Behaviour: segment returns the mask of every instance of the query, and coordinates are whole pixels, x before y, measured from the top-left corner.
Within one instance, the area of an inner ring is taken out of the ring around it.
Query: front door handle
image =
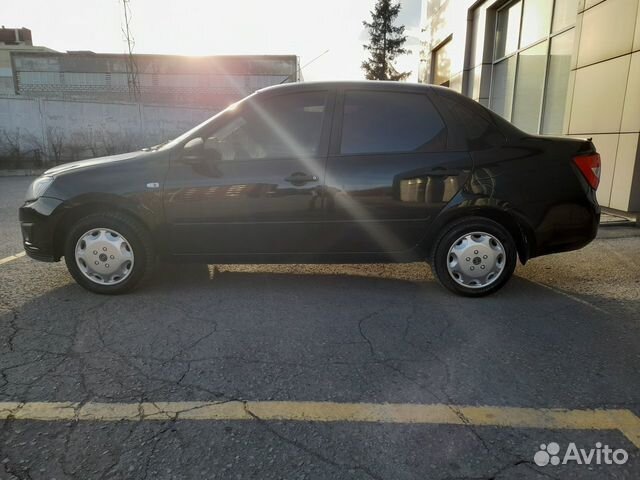
[[[305,173],[301,172],[296,172],[283,179],[287,182],[291,183],[295,185],[302,185],[306,183],[313,182],[318,182],[318,176],[314,175],[309,175]]]

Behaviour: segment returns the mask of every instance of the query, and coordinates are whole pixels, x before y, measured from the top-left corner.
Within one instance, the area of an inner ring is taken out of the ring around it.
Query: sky
[[[135,41],[134,53],[194,55],[239,54],[298,54],[302,66],[327,50],[328,52],[305,68],[302,73],[305,80],[364,79],[360,65],[367,55],[361,45],[367,42],[367,36],[361,21],[369,19],[376,0],[130,0],[132,30]],[[59,51],[76,50],[89,50],[99,53],[123,53],[126,48],[122,31],[123,10],[121,0],[30,0],[10,1],[2,0],[0,7],[0,22],[7,27],[23,27],[31,29],[34,45],[42,45]],[[402,9],[397,22],[405,25],[409,38],[406,45],[413,53],[397,60],[398,70],[413,71],[409,81],[417,79],[421,0],[401,0]]]

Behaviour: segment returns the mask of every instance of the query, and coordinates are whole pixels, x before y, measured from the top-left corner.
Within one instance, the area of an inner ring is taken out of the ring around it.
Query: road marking
[[[530,279],[526,279],[529,281],[537,285],[561,295],[566,297],[574,301],[582,304],[598,311],[606,315],[609,315],[609,312],[587,301],[577,297],[569,293],[550,285],[544,284],[540,282]]]
[[[636,447],[640,448],[640,419],[633,412],[624,409],[608,410],[582,410],[548,409],[483,406],[462,406],[439,404],[390,404],[271,401],[230,401],[217,403],[197,402],[86,403],[60,402],[0,402],[0,420],[83,421],[199,420],[220,421],[250,420],[273,421],[383,423],[404,424],[438,424],[488,426],[519,428],[589,430],[618,430],[630,440]]]
[[[0,259],[0,265],[11,262],[12,261],[25,256],[27,254],[23,251],[14,255],[10,256]]]

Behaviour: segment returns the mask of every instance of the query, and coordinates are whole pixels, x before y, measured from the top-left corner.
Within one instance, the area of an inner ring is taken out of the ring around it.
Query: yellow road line
[[[56,421],[116,421],[165,420],[170,419],[224,421],[247,420],[319,422],[366,422],[404,424],[438,424],[488,426],[519,428],[591,430],[618,430],[640,449],[640,419],[633,412],[624,409],[612,410],[582,410],[546,409],[484,406],[462,406],[438,404],[391,404],[268,401],[231,401],[219,403],[193,402],[94,403],[81,404],[70,402],[0,402],[0,419]]]
[[[22,252],[0,259],[0,265],[11,262],[12,261],[22,257],[26,255],[26,254],[23,250]]]

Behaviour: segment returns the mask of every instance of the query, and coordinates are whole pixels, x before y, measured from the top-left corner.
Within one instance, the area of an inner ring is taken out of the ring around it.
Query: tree
[[[50,156],[49,157],[49,161],[55,165],[59,165],[62,161],[63,153],[65,146],[65,136],[63,132],[60,128],[56,127],[48,127],[46,133]]]
[[[12,131],[0,130],[0,156],[5,157],[3,161],[10,165],[10,168],[24,168],[39,167],[42,161],[42,157],[44,150],[38,137],[27,131],[21,130],[19,127]]]
[[[366,78],[370,80],[391,80],[396,81],[405,80],[412,72],[398,72],[392,63],[397,57],[411,52],[403,47],[407,39],[404,26],[395,26],[394,22],[399,13],[401,7],[400,3],[392,4],[390,0],[378,0],[371,14],[372,19],[371,23],[364,21],[363,24],[368,32],[371,42],[363,47],[370,52],[368,60],[362,63],[362,68],[365,72]]]

